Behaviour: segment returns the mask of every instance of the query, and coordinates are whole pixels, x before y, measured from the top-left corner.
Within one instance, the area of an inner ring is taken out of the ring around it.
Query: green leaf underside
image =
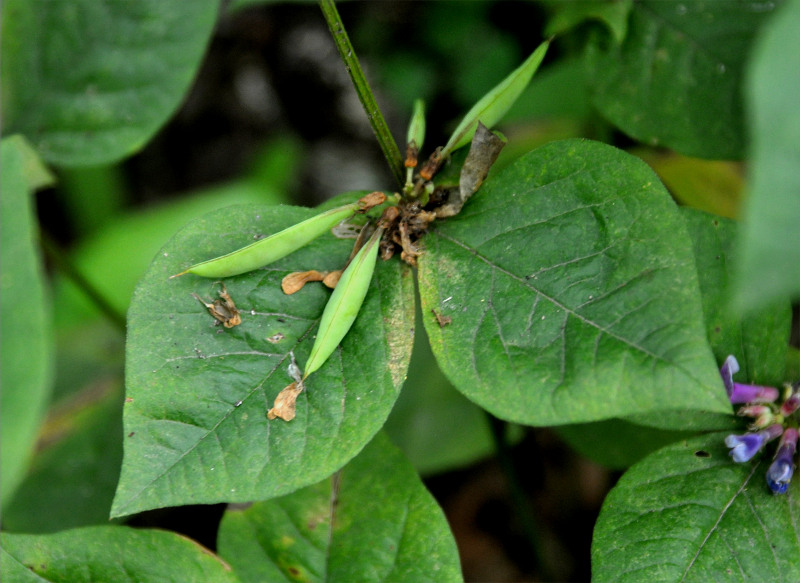
[[[754,33],[776,5],[771,1],[735,2],[666,2],[659,0],[644,0],[634,3],[625,40],[621,45],[609,44],[605,34],[597,34],[587,48],[587,68],[593,88],[594,103],[605,117],[629,135],[650,145],[664,145],[687,155],[717,159],[741,158],[744,154],[745,136],[740,85],[744,64]]]
[[[26,134],[45,158],[52,162],[67,165],[101,164],[119,159],[141,147],[178,107],[198,68],[217,16],[218,0],[204,0],[188,3],[177,0],[142,0],[135,2],[97,2],[93,0],[52,1],[48,0],[10,0],[3,5],[3,114],[9,130]]]
[[[797,49],[797,32],[800,25],[800,5],[796,1],[785,3],[770,22],[754,51],[746,87],[749,105],[748,118],[752,138],[750,151],[751,161],[741,241],[741,259],[737,299],[739,306],[750,309],[764,305],[774,298],[790,298],[800,300],[800,166],[800,110],[797,106],[797,97],[800,92],[800,53]]]
[[[383,434],[379,433],[373,441],[336,476],[283,497],[255,504],[244,510],[229,509],[221,522],[218,543],[220,555],[230,563],[243,583],[267,581],[440,581],[449,582],[462,580],[457,549],[444,515],[408,462]]]
[[[550,144],[523,157],[484,185],[458,216],[441,224],[426,239],[426,252],[420,259],[420,289],[425,323],[437,361],[456,387],[475,402],[504,419],[538,425],[582,422],[679,407],[729,413],[730,407],[706,339],[691,245],[676,207],[652,171],[642,162],[614,148],[589,141],[569,140]],[[432,314],[433,309],[453,321],[440,328]]]
[[[315,210],[296,207],[237,206],[190,223],[161,250],[138,287],[130,309],[126,375],[127,397],[124,415],[125,453],[121,478],[111,515],[115,516],[170,505],[265,499],[293,491],[330,475],[360,451],[385,421],[405,377],[413,336],[413,283],[410,270],[396,261],[379,263],[359,317],[333,356],[308,381],[297,403],[297,416],[293,421],[267,420],[265,414],[279,392],[292,381],[287,372],[292,350],[301,368],[308,357],[320,317],[330,292],[320,284],[309,284],[296,294],[287,297],[280,289],[281,279],[290,272],[310,269],[327,270],[342,268],[353,242],[325,235],[297,252],[259,270],[226,279],[225,284],[242,317],[242,324],[230,329],[215,326],[206,309],[190,295],[191,291],[210,299],[219,287],[208,280],[188,275],[170,281],[167,277],[204,257],[223,254],[258,236],[267,235],[316,214]]]
[[[178,534],[152,529],[134,529],[122,526],[99,526],[68,530],[48,535],[0,534],[1,545],[0,566],[6,583],[53,581],[68,581],[72,583],[90,583],[105,581],[117,583],[151,581],[189,581],[223,583],[236,581],[229,566],[202,546]]]
[[[38,249],[38,237],[31,191],[46,182],[46,172],[26,141],[20,135],[2,139],[0,149],[1,185],[0,210],[0,304],[2,315],[0,319],[0,386],[0,455],[2,459],[2,478],[0,490],[4,506],[24,476],[34,448],[36,433],[44,415],[51,385],[53,345],[50,317],[50,307],[44,284],[43,271]]]
[[[653,582],[764,581],[800,581],[800,563],[796,560],[800,549],[800,507],[798,482],[794,481],[785,495],[773,497],[766,485],[765,474],[771,458],[766,455],[758,461],[742,464],[733,463],[724,444],[725,433],[714,433],[671,445],[649,456],[629,470],[607,497],[595,529],[592,551],[593,581],[621,583],[647,581]]]

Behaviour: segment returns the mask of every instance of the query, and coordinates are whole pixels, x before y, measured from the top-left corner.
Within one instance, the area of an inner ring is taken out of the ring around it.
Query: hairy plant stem
[[[120,314],[117,310],[89,280],[85,277],[81,271],[61,249],[58,243],[53,240],[47,233],[42,232],[40,236],[41,245],[46,256],[58,270],[65,274],[114,326],[124,334],[126,333],[126,320],[124,314]]]
[[[320,0],[319,4],[331,32],[334,41],[353,83],[355,89],[390,168],[398,184],[402,188],[405,180],[403,158],[396,142],[391,134],[367,81],[333,0]]]

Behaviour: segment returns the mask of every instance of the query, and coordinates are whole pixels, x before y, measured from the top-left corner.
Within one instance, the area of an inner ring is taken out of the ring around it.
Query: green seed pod
[[[487,128],[491,128],[504,116],[528,84],[541,63],[549,46],[549,40],[544,42],[515,70],[476,103],[458,126],[441,152],[441,158],[447,157],[452,151],[470,143],[477,126],[478,121],[482,122]]]
[[[327,303],[322,315],[318,332],[304,371],[303,380],[322,366],[346,335],[356,318],[365,298],[375,267],[380,241],[384,228],[378,227],[367,242],[359,251],[344,271]]]
[[[184,271],[170,277],[175,277],[189,273],[211,278],[218,278],[232,276],[254,270],[284,257],[297,250],[323,234],[340,222],[358,212],[364,212],[370,208],[385,201],[386,197],[380,191],[368,195],[353,203],[332,209],[301,222],[268,237],[250,244],[240,249],[213,259],[196,264]]]
[[[424,107],[424,102],[418,98],[414,103],[412,115],[407,134],[407,143],[410,147],[412,143],[417,153],[422,147],[424,142],[426,126]],[[408,159],[406,159],[406,166],[409,167]]]

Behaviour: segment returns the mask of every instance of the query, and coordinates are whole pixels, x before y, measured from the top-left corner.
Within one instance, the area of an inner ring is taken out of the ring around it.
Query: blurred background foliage
[[[316,4],[243,0],[225,3],[201,68],[178,112],[141,151],[117,164],[56,169],[56,184],[36,196],[54,307],[56,362],[54,391],[29,474],[4,510],[3,529],[20,532],[47,532],[106,521],[121,461],[125,312],[139,277],[167,239],[191,219],[239,203],[316,205],[346,190],[393,188],[391,177]],[[539,73],[499,128],[510,140],[493,172],[535,147],[557,139],[584,136],[628,147],[654,167],[679,202],[730,217],[737,215],[743,178],[740,163],[702,160],[638,144],[618,133],[593,110],[587,94],[584,65],[576,49],[591,31],[620,35],[621,17],[605,13],[588,22],[558,12],[560,3],[476,0],[445,2],[344,2],[338,7],[394,136],[403,137],[414,98],[427,101],[428,150],[444,142],[464,111],[535,49],[554,27],[568,31],[556,41]],[[521,580],[545,571],[558,580],[587,580],[592,528],[604,496],[620,470],[676,435],[655,431],[633,452],[594,448],[606,469],[567,448],[592,442],[592,428],[574,427],[558,431],[500,426],[453,389],[436,366],[420,322],[409,378],[386,428],[418,469],[447,513],[459,542],[466,580]],[[158,510],[132,519],[134,524],[158,525],[186,533],[212,548],[220,508]],[[527,514],[514,510],[519,502],[534,510]],[[531,558],[530,545],[543,549],[538,559]],[[621,428],[640,437],[639,428]]]

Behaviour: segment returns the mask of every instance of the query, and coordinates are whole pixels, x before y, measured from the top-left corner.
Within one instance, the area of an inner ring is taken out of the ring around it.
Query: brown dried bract
[[[435,150],[423,165],[419,172],[419,176],[424,180],[427,181],[431,180],[438,171],[444,160],[441,155],[441,147]]]
[[[224,284],[225,283],[221,283],[221,289],[219,292],[220,299],[214,300],[213,303],[208,302],[195,293],[191,293],[198,301],[204,305],[212,316],[226,328],[231,328],[238,325],[242,322],[239,310],[237,309]]]
[[[404,162],[404,166],[407,168],[415,168],[418,163],[418,159],[419,149],[416,143],[417,142],[413,140],[407,144],[406,155]]]
[[[471,144],[469,152],[460,172],[459,184],[458,189],[449,190],[447,202],[435,209],[436,218],[445,218],[453,216],[459,213],[466,202],[479,188],[487,176],[498,155],[505,145],[505,141],[479,122]]]
[[[359,199],[359,210],[356,212],[364,213],[376,206],[377,206],[385,202],[387,197],[383,192],[375,191],[368,194]]]
[[[448,316],[441,315],[434,309],[432,309],[432,312],[435,317],[440,328],[443,328],[448,325],[452,322],[452,318]]]
[[[422,250],[418,242],[427,231],[430,224],[435,218],[435,213],[423,210],[418,201],[401,202],[399,206],[386,208],[387,211],[394,210],[390,215],[385,212],[381,220],[388,231],[381,242],[380,253],[382,259],[386,260],[393,256],[399,246],[401,259],[411,266],[416,266],[416,259],[422,254]]]
[[[272,420],[279,417],[285,421],[290,421],[295,417],[296,411],[296,401],[299,395],[304,389],[303,383],[295,381],[286,387],[279,393],[274,402],[274,406],[267,413],[268,419]]]
[[[306,283],[316,281],[323,281],[329,272],[321,272],[314,270],[308,270],[310,271],[298,272],[294,272],[289,274],[282,279],[281,286],[282,290],[287,296],[295,293],[302,289]]]
[[[341,270],[329,271],[322,281],[324,285],[331,289],[335,288],[344,270],[340,269]]]

